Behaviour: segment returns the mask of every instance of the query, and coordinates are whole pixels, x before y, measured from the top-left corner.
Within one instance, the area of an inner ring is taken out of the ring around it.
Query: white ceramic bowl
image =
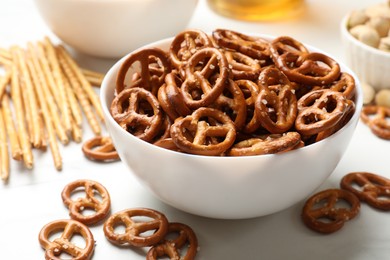
[[[164,38],[171,37],[185,29],[189,22],[196,7],[197,0],[82,0],[34,0],[37,7],[43,19],[54,33],[64,42],[75,49],[87,54],[100,57],[115,58],[121,57],[133,50],[146,44]]]
[[[342,20],[340,27],[343,47],[346,63],[356,74],[359,78],[361,82],[365,82],[377,90],[385,88],[390,88],[390,67],[390,53],[372,47],[361,42],[350,34],[347,27],[350,14],[347,14]]]
[[[122,161],[139,180],[144,185],[161,200],[172,206],[187,212],[211,218],[232,219],[252,218],[269,214],[285,209],[306,198],[328,178],[334,170],[344,153],[354,132],[362,106],[362,93],[357,80],[357,92],[356,111],[351,120],[338,132],[326,139],[306,147],[285,153],[269,155],[238,157],[224,157],[192,155],[172,151],[158,147],[141,140],[122,129],[110,115],[110,106],[114,97],[115,81],[120,66],[127,57],[127,55],[114,65],[107,73],[102,85],[100,96],[105,116],[107,127]],[[167,50],[172,39],[165,39],[144,47],[157,47]],[[342,70],[354,75],[346,66],[340,63]],[[272,39],[268,36],[262,35],[262,37]],[[308,46],[312,51],[317,50]]]

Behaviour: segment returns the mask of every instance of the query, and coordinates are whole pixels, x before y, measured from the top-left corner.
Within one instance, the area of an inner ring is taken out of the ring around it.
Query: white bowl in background
[[[181,153],[161,148],[141,140],[120,127],[110,114],[110,106],[114,97],[116,76],[121,65],[130,54],[128,54],[117,62],[106,74],[101,87],[100,97],[108,130],[122,161],[144,186],[164,202],[178,209],[197,215],[214,218],[225,219],[238,219],[258,217],[274,213],[285,209],[305,199],[331,175],[347,148],[358,121],[362,105],[362,93],[359,81],[356,80],[357,93],[356,98],[356,111],[350,121],[340,130],[328,138],[308,146],[285,153],[254,156],[224,157],[216,156],[204,156]],[[167,50],[173,38],[171,38],[155,42],[144,47],[156,47]],[[343,64],[339,62],[342,71],[348,72],[356,78],[355,74]],[[312,51],[320,51],[312,47],[305,45]],[[259,35],[270,40],[271,36]]]
[[[351,14],[348,14],[342,18],[340,28],[343,47],[346,63],[352,71],[354,71],[361,81],[370,85],[376,90],[387,88],[390,88],[390,53],[370,46],[361,42],[352,35],[351,34],[348,29],[348,20]]]
[[[192,16],[197,4],[197,0],[88,0],[34,0],[38,10],[44,20],[48,26],[59,39],[80,52],[93,56],[111,58],[118,58],[123,56],[133,50],[146,44],[160,39],[174,36],[186,28]]]

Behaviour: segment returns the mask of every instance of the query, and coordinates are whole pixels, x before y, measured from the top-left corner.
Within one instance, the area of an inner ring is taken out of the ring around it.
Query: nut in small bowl
[[[161,200],[174,207],[193,214],[207,217],[225,219],[239,219],[263,216],[283,210],[306,198],[331,175],[347,148],[358,121],[362,105],[362,94],[359,81],[355,80],[356,87],[350,101],[354,102],[354,109],[338,130],[329,136],[315,142],[311,142],[310,134],[301,136],[309,144],[273,154],[251,155],[235,155],[229,152],[230,146],[218,155],[203,155],[202,146],[220,147],[226,133],[234,128],[238,133],[237,120],[227,123],[229,131],[220,122],[229,114],[229,110],[218,112],[218,118],[210,113],[200,117],[197,124],[199,133],[210,126],[215,127],[209,131],[217,135],[205,142],[201,141],[203,137],[195,133],[187,116],[176,118],[170,129],[172,141],[177,133],[185,134],[174,142],[180,151],[163,148],[141,138],[152,140],[145,134],[151,132],[152,127],[137,128],[137,123],[118,123],[122,119],[130,119],[130,113],[144,122],[149,119],[163,107],[162,103],[151,109],[146,107],[144,102],[136,102],[136,98],[142,96],[145,101],[158,103],[159,97],[164,100],[160,90],[165,94],[173,94],[166,91],[163,83],[159,84],[159,89],[153,89],[148,93],[149,84],[144,81],[145,77],[138,74],[139,68],[130,66],[136,56],[143,56],[142,62],[147,61],[165,60],[149,65],[142,63],[142,67],[158,76],[165,75],[160,66],[166,62],[164,55],[176,53],[175,42],[178,36],[149,44],[127,55],[118,61],[107,73],[102,84],[100,95],[108,130],[122,161],[144,186]],[[286,56],[290,60],[295,57],[298,63],[305,59],[304,72],[318,71],[318,75],[307,75],[310,79],[313,89],[317,89],[318,84],[329,87],[322,76],[333,74],[339,80],[343,71],[357,78],[348,67],[338,62],[340,70],[329,70],[324,64],[336,65],[333,59],[314,47],[304,46],[289,37],[276,38],[268,35],[240,35],[230,31],[216,30],[212,42],[226,43],[233,48],[246,52],[247,56],[240,52],[239,57],[245,57],[245,61],[251,60],[248,56],[257,56],[259,75],[253,77],[252,70],[248,70],[244,77],[251,77],[255,85],[268,82],[276,88],[255,93],[258,108],[273,102],[265,96],[275,96],[271,92],[286,89],[283,95],[294,103],[294,96],[305,89],[298,88],[290,92],[293,85],[282,73],[269,74],[268,79],[264,78],[265,71],[269,72],[277,70],[274,65],[269,66],[273,55],[281,55],[282,50],[293,51]],[[233,60],[230,66],[226,64],[226,57],[216,48],[203,46],[192,51],[179,50],[181,58],[190,57],[188,62],[180,63],[186,71],[175,74],[178,78],[185,77],[188,83],[177,82],[180,86],[179,95],[171,95],[171,101],[182,99],[187,87],[190,88],[197,100],[187,101],[194,119],[196,114],[203,113],[217,102],[207,99],[208,105],[196,109],[197,103],[210,97],[218,84],[223,83],[226,91],[233,86],[233,77],[243,77],[242,73],[232,73],[237,68]],[[339,110],[334,99],[330,96],[320,101],[308,101],[308,105],[313,104],[321,106],[319,113]],[[227,36],[232,34],[244,41],[249,41],[258,47],[254,49],[240,48],[249,44],[231,42]],[[193,69],[197,70],[195,77],[200,78],[202,74],[209,79],[200,84],[191,84],[194,78],[186,78],[191,73]],[[290,45],[270,54],[270,42]],[[186,141],[181,139],[193,140],[198,139],[192,155],[191,149],[183,150],[187,148]],[[193,46],[210,43],[208,37],[196,38]],[[231,98],[242,90],[237,90],[230,94],[223,91],[224,100]],[[202,55],[211,55],[210,60],[194,61]],[[197,95],[201,84],[208,92],[203,95]],[[293,125],[286,132],[297,134]],[[308,116],[307,122],[319,119],[314,116]],[[237,134],[234,143],[245,136]],[[261,45],[265,48],[263,53],[258,52]],[[153,76],[151,80],[156,83],[159,78]],[[211,81],[213,85],[213,91],[207,86]],[[314,93],[333,91],[322,89]],[[141,110],[150,112],[139,116]],[[117,104],[118,99],[123,101],[118,108]],[[301,81],[302,77],[297,76],[294,80]],[[259,127],[257,134],[265,131]],[[322,107],[329,102],[331,107]],[[314,66],[313,70],[308,68],[310,64]],[[172,55],[170,61],[177,60]],[[284,81],[273,80],[279,77]],[[198,31],[194,34],[205,35]],[[174,112],[180,113],[175,106]],[[269,114],[275,115],[270,108]],[[220,80],[215,78],[230,77]],[[265,99],[258,99],[263,94]],[[280,135],[288,137],[288,133]]]
[[[340,27],[343,46],[345,54],[346,63],[357,75],[361,82],[367,83],[376,90],[386,88],[390,88],[390,74],[385,72],[390,71],[390,6],[386,3],[374,5],[361,10],[352,11],[343,18]]]

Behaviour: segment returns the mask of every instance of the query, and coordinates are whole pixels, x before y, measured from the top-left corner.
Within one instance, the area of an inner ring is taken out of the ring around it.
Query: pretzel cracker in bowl
[[[291,150],[290,145],[283,144],[283,139],[278,140],[284,148],[274,149],[260,149],[253,147],[250,153],[230,152],[238,143],[266,135],[298,133],[305,146],[317,140],[316,135],[323,135],[324,131],[334,133],[349,120],[342,120],[354,104],[355,83],[353,77],[345,71],[341,73],[339,64],[332,58],[322,53],[312,52],[297,40],[287,36],[283,36],[272,40],[247,35],[229,30],[217,29],[210,36],[200,30],[190,30],[182,32],[173,39],[168,51],[157,48],[144,48],[131,54],[121,66],[116,82],[116,95],[111,106],[111,113],[115,120],[128,132],[151,143],[162,140],[157,137],[165,114],[173,122],[166,137],[173,143],[172,150],[202,155],[257,155]],[[252,83],[257,94],[253,95],[241,87],[243,79]],[[228,119],[216,119],[217,111],[205,113],[205,111],[219,110]],[[246,142],[246,146],[252,144],[258,147],[257,142]],[[140,66],[137,70],[133,66],[138,60]],[[144,94],[133,93],[136,89],[141,90]],[[349,85],[344,84],[346,77],[349,81]],[[148,102],[145,98],[146,95],[150,96]],[[257,122],[254,127],[253,120]]]
[[[219,29],[209,34],[192,28],[176,36],[149,44],[126,55],[109,70],[104,78],[100,94],[108,130],[121,160],[144,186],[165,203],[189,213],[213,218],[234,219],[257,217],[280,211],[304,199],[325,181],[340,161],[350,141],[358,121],[362,105],[362,94],[359,82],[352,71],[341,62],[320,50],[287,36],[254,35]],[[327,93],[328,98],[323,98],[318,102],[310,101],[301,106],[300,100],[313,93]],[[288,73],[275,61],[270,46],[277,42],[278,59],[288,66]],[[152,51],[157,54],[146,55],[144,62],[128,66],[130,60]],[[297,125],[297,118],[301,118],[301,126],[315,126],[311,131],[301,131]],[[116,86],[119,77],[121,86]],[[126,118],[126,125],[120,118]],[[139,138],[147,134],[148,138]]]

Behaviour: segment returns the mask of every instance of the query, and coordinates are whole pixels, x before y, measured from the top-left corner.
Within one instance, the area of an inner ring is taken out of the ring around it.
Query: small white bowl
[[[130,134],[118,125],[110,113],[110,106],[114,97],[116,76],[121,65],[128,56],[121,58],[107,73],[101,87],[100,97],[108,130],[122,161],[139,180],[146,187],[161,200],[174,207],[193,214],[207,217],[223,219],[240,219],[257,217],[274,213],[285,209],[306,198],[329,177],[342,157],[350,141],[358,121],[362,105],[362,94],[359,81],[356,80],[357,89],[356,98],[356,111],[350,121],[340,130],[328,138],[308,146],[289,152],[278,154],[236,157],[203,156],[181,153],[161,148],[141,140]],[[144,47],[156,47],[167,50],[173,38],[171,38],[153,43]],[[352,71],[339,62],[342,70],[356,77]],[[320,51],[306,45],[310,51]],[[259,35],[270,40],[271,36]]]
[[[164,38],[171,37],[175,35],[186,28],[192,16],[197,4],[197,0],[106,0],[34,0],[37,7],[43,19],[56,36],[68,45],[81,52],[94,56],[110,58],[118,58],[123,56],[133,50],[146,44]]]
[[[353,36],[351,34],[348,30],[348,20],[351,14],[348,14],[343,17],[340,28],[343,47],[345,55],[346,63],[356,74],[359,77],[360,81],[368,84],[376,90],[387,88],[390,88],[390,67],[390,53],[375,48],[361,42]]]

